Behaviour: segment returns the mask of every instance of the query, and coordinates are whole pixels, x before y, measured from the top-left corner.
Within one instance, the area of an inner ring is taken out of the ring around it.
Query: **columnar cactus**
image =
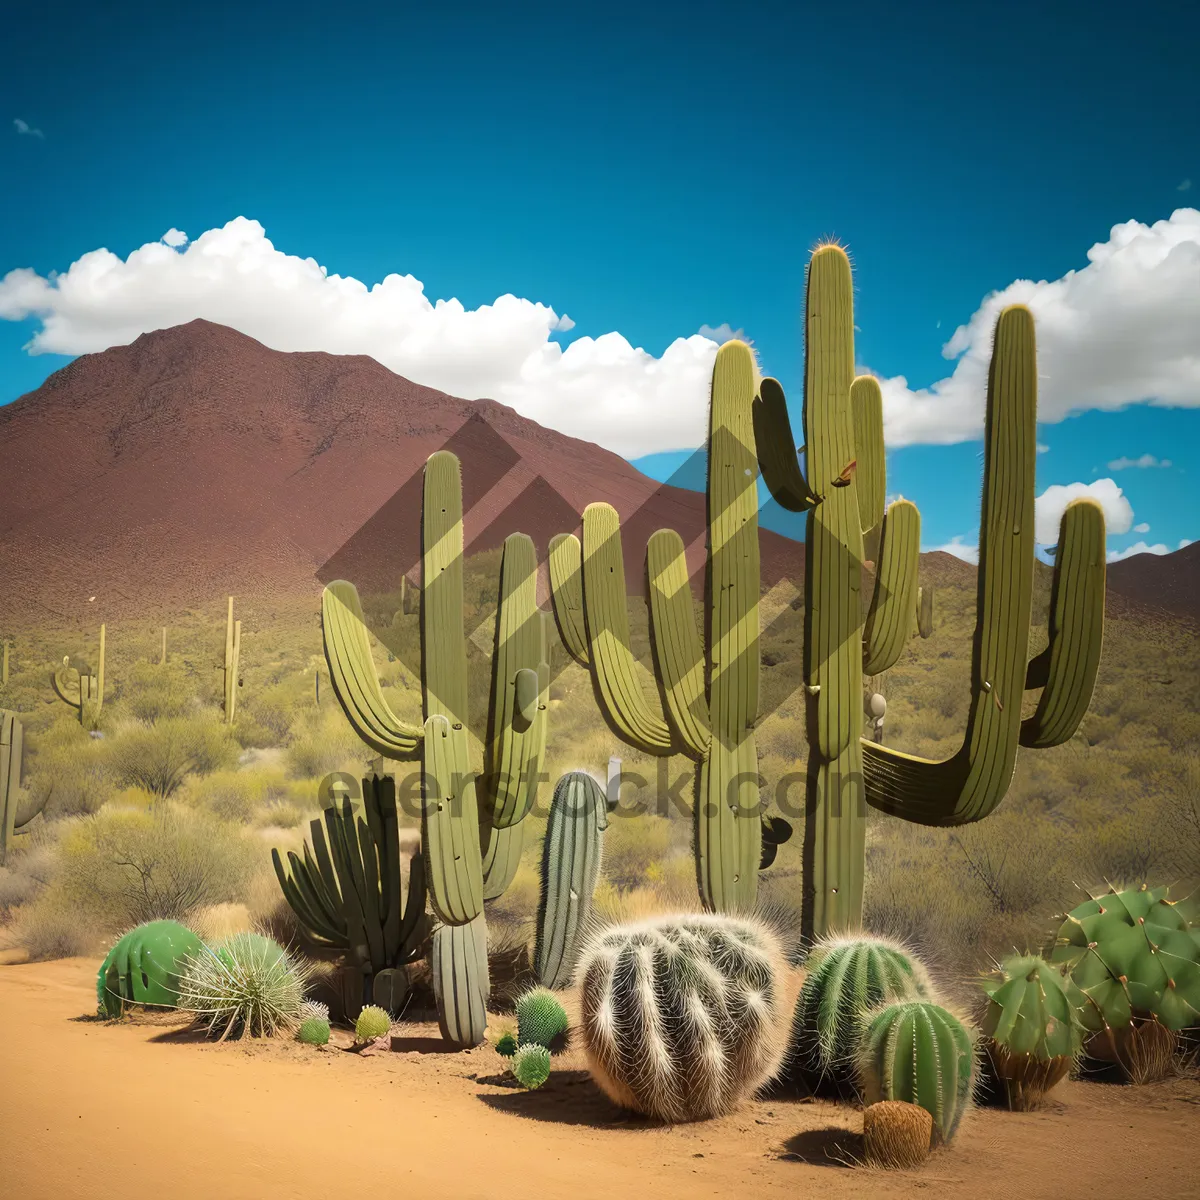
[[[712,913],[662,918],[609,929],[591,941],[580,959],[583,1041],[593,1078],[615,1103],[671,1123],[725,1114],[774,1073],[784,1049],[781,985],[782,958],[777,941],[764,926],[751,920]]]
[[[458,458],[443,450],[426,461],[423,492],[421,617],[423,660],[424,723],[418,726],[401,720],[389,707],[378,681],[359,598],[353,585],[340,580],[326,586],[323,597],[323,643],[335,694],[358,735],[381,756],[402,761],[423,756],[422,838],[430,900],[441,925],[434,937],[435,977],[443,1003],[442,1024],[447,1037],[482,1040],[487,993],[485,900],[498,896],[511,879],[521,855],[521,822],[535,801],[545,744],[549,678],[543,620],[536,606],[536,552],[527,535],[511,534],[504,543],[486,754],[481,777],[471,770],[472,746],[467,717],[467,655],[463,613],[463,537],[461,476]]]
[[[898,1100],[918,1105],[932,1114],[935,1139],[946,1144],[953,1138],[963,1114],[971,1104],[975,1078],[974,1038],[965,1025],[945,1009],[929,1001],[903,1001],[887,1005],[876,1012],[865,1029],[859,1049],[859,1071],[866,1104],[871,1105],[884,1100]]]
[[[228,597],[226,631],[223,666],[223,699],[225,722],[233,724],[236,709],[237,689],[242,685],[239,673],[240,666],[241,620],[234,621],[234,607],[233,596]],[[165,656],[165,629],[164,631],[164,658]]]
[[[988,1004],[981,1031],[991,1074],[1002,1085],[1010,1109],[1023,1110],[1035,1107],[1046,1093],[1067,1074],[1080,1049],[1082,1027],[1072,998],[1079,995],[1061,972],[1037,955],[1008,957],[998,968],[997,978],[984,983]]]
[[[548,988],[565,988],[571,980],[581,934],[588,921],[601,860],[603,832],[607,825],[607,800],[598,783],[585,772],[575,771],[562,776],[555,788],[543,845],[540,904],[538,913],[534,968],[540,981]]]
[[[424,857],[418,852],[410,860],[406,902],[402,891],[398,816],[395,781],[391,776],[373,776],[362,780],[363,814],[357,815],[349,799],[326,808],[321,819],[310,822],[311,849],[306,841],[302,857],[289,850],[286,868],[278,850],[272,849],[272,860],[283,894],[309,936],[316,944],[348,950],[364,977],[362,1002],[394,1010],[397,973],[417,958],[430,929],[425,913],[426,891]]]
[[[812,256],[807,279],[804,416],[807,478],[789,448],[795,445],[782,391],[774,380],[763,379],[754,408],[758,458],[771,493],[784,508],[808,514],[805,568],[806,630],[804,681],[808,697],[810,767],[805,853],[805,927],[812,935],[861,926],[866,805],[917,823],[950,827],[982,819],[1002,800],[1013,775],[1018,744],[1035,747],[1061,744],[1073,734],[1092,694],[1101,638],[1105,564],[1104,520],[1098,505],[1085,499],[1071,503],[1062,518],[1049,650],[1026,668],[1034,567],[1034,495],[1037,375],[1032,314],[1022,306],[1007,307],[998,318],[988,383],[977,617],[971,671],[972,706],[961,750],[945,762],[928,761],[862,740],[863,671],[876,674],[893,666],[911,631],[915,612],[922,634],[930,625],[916,599],[920,520],[916,507],[900,499],[885,509],[880,386],[870,377],[854,378],[853,293],[849,261],[840,246],[825,245]],[[865,615],[860,605],[865,537],[876,538],[880,545],[873,597]],[[1020,710],[1026,687],[1043,689],[1037,712],[1023,723]]]
[[[36,799],[20,791],[23,762],[23,724],[15,713],[0,710],[0,866],[5,863],[7,851],[16,830],[23,828],[43,810],[46,799],[45,793]]]
[[[832,937],[818,942],[805,961],[806,977],[795,1006],[788,1060],[788,1075],[818,1091],[852,1092],[856,1081],[856,1053],[865,1017],[884,1002],[933,998],[933,988],[923,965],[901,946],[885,939],[862,937]]]
[[[629,744],[652,755],[688,754],[697,764],[695,847],[699,890],[706,908],[719,911],[751,911],[755,904],[762,846],[754,723],[758,713],[759,657],[759,572],[757,472],[751,407],[760,379],[752,351],[736,339],[721,346],[713,368],[708,440],[708,529],[706,646],[698,635],[683,541],[674,530],[659,530],[650,539],[646,553],[655,670],[666,703],[646,697],[631,649],[619,517],[611,504],[589,504],[583,515],[583,544],[573,535],[560,535],[551,541],[550,572],[554,609],[565,646],[580,663],[590,668],[609,726]]]
[[[100,1012],[112,1018],[120,1017],[127,1006],[136,1004],[157,1007],[176,1007],[179,1003],[180,978],[189,961],[202,953],[203,945],[198,936],[180,923],[170,920],[156,920],[139,925],[122,936],[109,952],[100,968],[97,979],[97,993]]]
[[[97,730],[104,699],[105,651],[106,627],[102,624],[100,628],[98,666],[95,675],[86,669],[71,668],[69,656],[64,656],[62,666],[52,674],[52,684],[59,697],[78,711],[80,723],[89,731]]]

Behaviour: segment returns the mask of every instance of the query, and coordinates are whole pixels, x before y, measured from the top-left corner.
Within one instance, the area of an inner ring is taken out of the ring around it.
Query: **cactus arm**
[[[864,631],[865,654],[863,670],[866,675],[880,674],[890,669],[900,657],[912,632],[917,586],[921,524],[919,511],[911,502],[900,500],[887,507],[880,536],[880,551],[873,596]]]
[[[772,496],[784,509],[794,512],[806,512],[819,504],[821,498],[812,491],[800,468],[794,448],[795,444],[782,387],[774,378],[763,378],[752,407],[752,420],[758,462],[765,482]]]
[[[340,928],[331,922],[319,902],[304,871],[304,865],[294,852],[288,852],[291,875],[286,873],[277,850],[272,849],[272,859],[281,888],[287,901],[311,936],[335,946],[345,946],[345,928],[344,923]]]
[[[1093,501],[1077,500],[1068,505],[1061,522],[1051,599],[1048,647],[1029,664],[1025,686],[1044,688],[1035,713],[1021,723],[1020,744],[1027,747],[1046,748],[1063,744],[1075,734],[1090,703],[1101,656],[1105,594],[1106,554],[1105,523],[1102,509]]]
[[[337,874],[346,926],[346,944],[360,969],[366,970],[369,966],[369,952],[361,900],[356,889],[351,866],[351,851],[346,837],[342,816],[334,806],[324,810],[324,817],[331,853]]]
[[[866,800],[878,810],[921,824],[952,827],[987,817],[1004,796],[1014,771],[1020,728],[1033,583],[1035,434],[1037,386],[1033,318],[1024,306],[1010,306],[999,315],[989,376],[977,612],[972,662],[972,701],[966,736],[961,750],[947,761],[933,762],[870,743],[863,745]]]
[[[549,542],[548,566],[554,614],[564,646],[581,665],[588,666],[589,662],[586,628],[583,606],[582,577],[582,545],[574,534],[557,534]]]
[[[485,821],[481,831],[481,837],[486,837],[482,859],[484,876],[483,887],[484,901],[498,899],[506,890],[517,872],[524,846],[526,825],[522,822],[498,829]]]
[[[932,585],[922,585],[917,587],[916,606],[916,629],[922,639],[927,639],[932,635],[934,627],[934,589]]]
[[[637,671],[630,640],[619,519],[616,510],[606,503],[589,504],[583,516],[583,589],[585,617],[593,675],[603,711],[622,739],[652,755],[669,755],[674,748],[670,730],[660,712],[653,711],[647,701]]]
[[[73,707],[79,708],[84,692],[81,674],[75,672],[76,677],[74,682],[70,681],[69,674],[72,670],[69,666],[69,656],[64,656],[62,665],[53,672],[51,679],[52,685],[59,698]]]
[[[421,619],[426,720],[435,715],[444,715],[453,726],[467,724],[467,659],[463,614],[463,529],[460,461],[449,451],[438,451],[427,460],[423,477]]]
[[[539,715],[544,724],[545,712],[539,708],[539,682],[536,671],[541,656],[542,622],[536,603],[537,556],[532,540],[525,534],[512,534],[505,540],[501,564],[500,591],[495,630],[488,768],[485,776],[490,820],[497,829],[520,822],[528,811],[523,802],[531,796],[522,786],[537,744]]]
[[[461,725],[453,725],[443,714],[433,714],[425,723],[422,837],[430,895],[436,914],[447,925],[461,925],[470,922],[482,912],[482,865],[475,777],[469,771],[467,732]]]
[[[853,380],[850,393],[856,466],[854,484],[858,494],[860,522],[864,537],[876,529],[885,517],[886,476],[881,389],[878,380],[871,376],[860,376]],[[874,554],[868,554],[867,558],[874,559]]]
[[[335,695],[358,736],[377,753],[392,759],[411,758],[419,749],[423,730],[397,718],[383,695],[371,654],[370,643],[357,591],[353,584],[339,580],[326,585],[322,598],[322,626],[323,646]]]
[[[351,842],[352,863],[359,867],[355,872],[356,882],[360,884],[366,933],[372,965],[378,969],[378,965],[389,961],[384,934],[379,875],[376,854],[375,842],[367,822],[360,817],[353,824],[347,823],[347,832],[357,835],[357,847]],[[347,814],[352,811],[348,799],[345,803]]]
[[[683,543],[677,532],[663,528],[652,535],[647,546],[647,570],[655,661],[671,723],[688,753],[701,760],[707,754],[711,736],[705,686],[705,657],[696,623]]]
[[[398,965],[414,961],[420,950],[417,940],[417,932],[425,913],[427,886],[423,852],[418,848],[410,860],[407,894],[403,917],[399,932],[399,955],[396,961]]]
[[[302,866],[305,879],[317,905],[318,910],[324,917],[327,923],[335,927],[340,927],[344,922],[339,894],[328,890],[307,844],[303,846],[304,856]],[[289,851],[289,862],[292,855]]]

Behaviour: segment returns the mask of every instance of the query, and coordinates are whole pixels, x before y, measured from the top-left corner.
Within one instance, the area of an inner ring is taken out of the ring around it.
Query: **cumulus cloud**
[[[1111,563],[1120,561],[1141,554],[1165,555],[1177,550],[1181,550],[1194,543],[1192,539],[1185,538],[1180,540],[1175,547],[1170,547],[1163,543],[1149,545],[1143,540],[1121,550],[1108,552],[1107,561]]]
[[[173,248],[177,248],[186,244],[188,240],[187,234],[177,228],[173,227],[164,234],[160,240],[167,245]]]
[[[941,545],[923,548],[924,553],[938,551],[950,554],[972,564],[979,564],[979,548],[977,543],[970,543],[962,536],[956,536],[949,542]]]
[[[1121,470],[1133,468],[1143,469],[1156,468],[1169,468],[1173,463],[1168,459],[1160,459],[1146,452],[1136,459],[1124,456],[1111,461],[1107,464],[1110,470]]]
[[[1036,450],[1038,454],[1043,454],[1050,451],[1050,445],[1040,442],[1036,444]]]
[[[925,389],[910,389],[904,376],[881,380],[889,445],[952,443],[979,437],[982,429],[986,381],[995,321],[1002,307],[1019,302],[1028,306],[1035,317],[1038,343],[1039,421],[1054,423],[1079,410],[1120,408],[1138,402],[1191,407],[1200,405],[1200,356],[1196,352],[1196,331],[1200,326],[1200,209],[1182,208],[1151,226],[1133,220],[1113,227],[1109,239],[1088,250],[1089,265],[1053,281],[1018,280],[987,296],[969,321],[959,327],[942,349],[945,358],[958,360],[952,375]]]
[[[1133,526],[1133,509],[1120,487],[1109,477],[1087,483],[1077,482],[1066,485],[1053,485],[1035,499],[1035,540],[1042,545],[1055,545],[1058,540],[1060,523],[1064,510],[1071,501],[1082,498],[1090,499],[1098,503],[1104,511],[1106,532],[1111,535],[1127,534]]]
[[[44,277],[29,269],[12,270],[0,282],[0,317],[12,320],[39,317],[42,325],[27,347],[32,352],[77,355],[131,342],[141,333],[201,318],[231,326],[276,349],[370,355],[404,377],[467,399],[494,398],[548,427],[601,444],[628,457],[703,444],[707,397],[717,345],[701,334],[676,340],[657,358],[615,332],[579,338],[564,349],[549,336],[575,324],[546,305],[508,295],[469,311],[457,299],[430,301],[416,278],[392,274],[373,286],[330,273],[315,261],[277,251],[258,222],[239,218],[199,236],[181,251],[171,248],[177,229],[121,259],[105,249],[88,252],[61,275]]]
[[[16,117],[13,122],[14,127],[18,135],[33,137],[39,139],[44,139],[45,135],[41,129],[32,127],[25,120]]]
[[[1133,532],[1144,535],[1150,531],[1150,527],[1149,523],[1143,522],[1133,526]]]
[[[699,336],[707,338],[721,345],[732,339],[745,340],[746,336],[743,328],[733,329],[729,323],[725,322],[715,328],[703,323],[698,333]]]

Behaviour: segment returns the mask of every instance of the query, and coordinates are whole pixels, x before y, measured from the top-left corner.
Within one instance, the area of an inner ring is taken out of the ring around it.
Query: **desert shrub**
[[[108,807],[71,825],[60,842],[58,873],[48,889],[89,915],[102,930],[112,931],[160,918],[183,920],[198,907],[240,900],[262,857],[262,848],[239,828],[172,804],[145,811]]]
[[[140,721],[147,722],[187,715],[196,705],[195,687],[183,663],[170,661],[164,665],[139,660],[122,672],[120,684],[120,702],[125,711]]]
[[[239,701],[234,729],[238,742],[245,748],[259,748],[281,746],[287,742],[290,736],[295,713],[303,702],[294,683],[278,683],[253,692]],[[303,695],[312,704],[309,692]],[[306,683],[311,689],[311,676]]]
[[[359,774],[371,752],[353,731],[341,710],[331,706],[324,706],[319,716],[310,716],[297,724],[285,756],[289,773],[295,777],[315,780],[339,769]]]
[[[265,806],[269,795],[269,777],[262,771],[243,768],[218,770],[206,776],[189,778],[178,793],[179,799],[190,806],[204,809],[220,819],[248,823],[255,812]]]
[[[26,784],[32,798],[40,804],[47,820],[96,812],[112,794],[113,786],[107,763],[106,747],[102,741],[91,738],[77,723],[64,721],[54,725],[44,732],[34,734],[27,739]]]
[[[43,823],[32,827],[29,833],[22,835],[11,844],[6,865],[0,867],[0,914],[9,913],[34,899],[52,878],[56,870],[57,856],[57,839]]]
[[[109,766],[114,784],[121,788],[136,787],[164,798],[172,795],[189,775],[207,773],[236,762],[238,748],[227,727],[210,718],[166,718],[149,725],[133,724],[126,726],[113,737],[108,753]]]
[[[522,861],[504,893],[494,901],[489,901],[488,912],[501,920],[523,925],[533,920],[538,910],[540,894],[540,879],[538,869],[531,863]]]
[[[623,814],[619,808],[611,817],[605,833],[602,866],[604,878],[621,890],[645,883],[647,871],[654,862],[669,856],[673,838],[671,820],[656,816]]]
[[[99,937],[99,930],[90,913],[82,912],[59,892],[48,890],[18,910],[14,919],[12,930],[15,941],[25,949],[32,961],[40,961],[82,956],[90,952]]]

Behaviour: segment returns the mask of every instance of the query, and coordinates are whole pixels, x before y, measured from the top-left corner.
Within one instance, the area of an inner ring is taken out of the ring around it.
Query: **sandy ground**
[[[1129,1200],[1200,1197],[1200,1162],[1194,1150],[1200,1127],[1200,1081],[1185,1079],[1139,1089],[1093,1083],[1064,1083],[1050,1107],[1032,1115],[983,1110],[970,1115],[952,1149],[939,1152],[918,1172],[890,1174],[847,1167],[859,1150],[860,1114],[847,1107],[788,1099],[757,1100],[722,1120],[668,1128],[623,1115],[594,1088],[576,1051],[563,1056],[550,1082],[535,1094],[513,1090],[494,1051],[446,1052],[431,1026],[403,1026],[390,1055],[363,1058],[335,1047],[317,1050],[288,1041],[209,1044],[171,1017],[116,1024],[94,1019],[94,962],[70,961],[0,967],[0,1192],[22,1200],[62,1200],[130,1193],[164,1195],[177,1200],[224,1200],[360,1196],[382,1187],[391,1194],[464,1200],[538,1196],[576,1200],[615,1197],[860,1197],[1083,1198],[1110,1195]]]

